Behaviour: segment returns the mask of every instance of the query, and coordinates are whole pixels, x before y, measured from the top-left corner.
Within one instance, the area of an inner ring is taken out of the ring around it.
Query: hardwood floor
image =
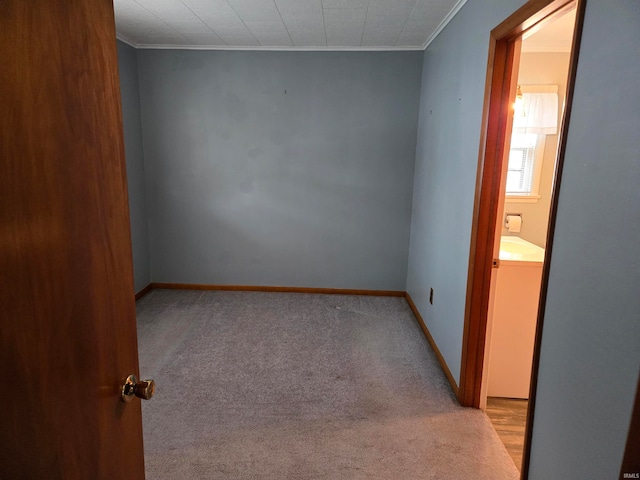
[[[522,460],[525,428],[528,404],[528,400],[492,397],[487,398],[487,406],[486,413],[499,436],[513,460],[519,471],[521,468]]]

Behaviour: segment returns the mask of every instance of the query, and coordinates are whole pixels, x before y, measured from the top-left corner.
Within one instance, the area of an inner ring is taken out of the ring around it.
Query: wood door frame
[[[551,256],[552,243],[560,182],[568,129],[579,48],[579,43],[586,0],[531,0],[491,31],[482,126],[470,251],[459,392],[458,399],[462,405],[479,408],[489,297],[497,214],[502,180],[502,162],[509,119],[509,108],[515,96],[512,79],[513,61],[516,54],[514,40],[527,33],[540,29],[545,23],[573,8],[577,8],[576,23],[567,85],[566,106],[560,133],[555,179],[552,195],[551,210],[540,306],[544,306],[548,276],[548,261]],[[541,330],[541,315],[539,315],[537,333]],[[536,351],[540,339],[536,335]]]
[[[635,474],[640,473],[640,450],[638,447],[640,444],[640,377],[639,375],[637,386],[634,404],[628,433],[626,445],[619,478],[623,479],[625,474]]]
[[[486,82],[471,239],[459,390],[458,399],[461,405],[478,408],[480,404],[487,324],[487,312],[489,304],[494,243],[500,194],[503,181],[503,158],[509,120],[509,107],[515,96],[512,80],[515,54],[514,39],[539,29],[549,21],[576,7],[576,14],[565,101],[565,109],[561,125],[551,202],[549,224],[537,320],[529,401],[521,475],[521,479],[528,479],[537,382],[544,315],[558,203],[567,137],[569,127],[586,0],[531,0],[491,31]]]

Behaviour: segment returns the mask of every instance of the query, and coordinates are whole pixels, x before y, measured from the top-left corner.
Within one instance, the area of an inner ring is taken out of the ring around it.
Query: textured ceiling
[[[114,0],[117,32],[120,39],[139,47],[233,48],[346,49],[401,49],[422,48],[461,7],[467,0]]]

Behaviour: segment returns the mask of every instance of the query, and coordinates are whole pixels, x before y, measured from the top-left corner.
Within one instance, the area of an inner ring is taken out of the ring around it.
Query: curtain
[[[558,85],[521,85],[521,89],[523,96],[523,100],[521,109],[517,110],[514,115],[513,133],[553,134],[557,134],[558,128]]]

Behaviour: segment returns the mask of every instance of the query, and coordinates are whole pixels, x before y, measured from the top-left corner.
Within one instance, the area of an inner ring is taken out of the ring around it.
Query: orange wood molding
[[[266,292],[289,293],[331,294],[348,295],[381,296],[404,297],[405,291],[381,290],[347,289],[304,287],[270,286],[234,285],[221,285],[199,284],[177,283],[164,283],[152,282],[150,288],[157,289],[175,289],[198,290],[240,291]]]
[[[492,36],[497,39],[511,39],[523,34],[536,31],[542,27],[544,21],[553,15],[560,15],[574,8],[576,4],[576,0],[529,0],[512,15],[491,31]]]
[[[152,288],[152,284],[150,283],[138,292],[135,295],[135,300],[137,301],[151,291],[153,287]]]
[[[435,353],[438,360],[457,398],[458,395],[458,386],[445,360],[432,336],[429,331],[423,319],[411,297],[407,292],[405,297],[411,309],[429,344]]]
[[[639,378],[632,415],[630,423],[625,452],[620,473],[620,479],[625,478],[625,474],[629,475],[640,474],[640,378]]]
[[[498,41],[492,38],[489,50],[490,65],[487,70],[487,87],[485,99],[486,123],[482,126],[483,138],[479,160],[470,248],[468,281],[467,285],[460,378],[460,389],[458,398],[462,406],[479,407],[488,304],[492,268],[494,237],[495,233],[502,166],[502,156],[505,145],[506,126],[509,120],[508,107],[510,93],[513,61],[516,54],[515,43],[504,40]]]

